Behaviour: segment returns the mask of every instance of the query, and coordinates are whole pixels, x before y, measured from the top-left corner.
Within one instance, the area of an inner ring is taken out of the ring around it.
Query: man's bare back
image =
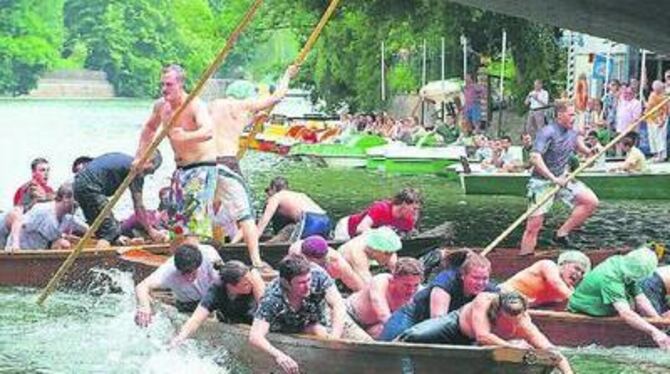
[[[271,197],[279,200],[278,211],[281,215],[293,219],[295,222],[299,221],[303,213],[314,213],[325,214],[324,210],[306,194],[298,192],[286,190],[281,190]]]
[[[366,325],[373,325],[380,322],[379,317],[372,306],[371,295],[370,295],[373,282],[377,285],[378,289],[386,296],[385,301],[388,305],[391,312],[399,308],[402,305],[391,305],[392,301],[389,296],[388,289],[389,282],[392,277],[392,274],[379,274],[374,276],[372,282],[368,282],[363,289],[351,295],[348,301],[352,307],[356,310],[360,322]]]
[[[216,153],[217,157],[236,156],[239,149],[239,139],[244,130],[245,126],[251,122],[253,115],[246,107],[243,101],[232,99],[219,99],[212,101],[209,105],[209,111],[215,125],[214,134],[215,132]]]

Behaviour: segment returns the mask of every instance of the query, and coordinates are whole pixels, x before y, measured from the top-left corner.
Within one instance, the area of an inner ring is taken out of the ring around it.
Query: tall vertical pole
[[[444,92],[446,87],[445,76],[445,62],[446,58],[445,51],[445,39],[443,36],[441,39],[441,75],[440,75],[442,90]],[[442,101],[441,105],[442,119],[443,123],[446,123],[446,103]]]
[[[462,47],[463,61],[463,80],[465,80],[467,72],[467,38],[463,35],[461,35],[460,39]]]
[[[426,41],[427,40],[423,39],[422,54],[422,87],[426,86],[427,80],[427,50]],[[425,103],[423,99],[421,99],[421,122],[422,126],[425,125]]]
[[[381,100],[384,101],[386,100],[385,77],[385,44],[383,40],[381,43],[380,72],[381,70]]]
[[[575,33],[571,31],[567,31],[569,36],[568,58],[566,90],[568,94],[569,99],[572,99],[574,94],[575,73],[575,56],[576,58],[575,49],[576,37]]]
[[[640,74],[639,85],[640,83],[639,92],[639,97],[640,101],[644,101],[643,92],[643,88],[646,83],[647,79],[646,62],[647,50],[643,49],[642,52],[641,63]]]
[[[606,56],[605,77],[605,84],[603,96],[608,93],[608,88],[609,84],[611,71],[610,70],[610,62],[612,51],[613,46],[613,42],[609,41],[609,45],[608,50]]]
[[[504,97],[505,62],[506,54],[506,50],[507,36],[506,31],[507,30],[503,29],[502,34],[502,53],[500,73],[500,88],[499,86],[500,94],[500,102],[498,108],[499,114],[498,125],[498,137],[502,136],[503,111]]]

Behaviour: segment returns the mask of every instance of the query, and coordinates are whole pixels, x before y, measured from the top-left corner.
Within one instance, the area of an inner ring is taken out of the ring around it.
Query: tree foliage
[[[155,95],[161,67],[169,63],[182,63],[192,80],[198,77],[212,60],[253,0],[0,0],[0,91],[15,94],[27,92],[34,85],[38,75],[50,68],[84,67],[106,72],[118,95],[147,97]],[[563,60],[557,41],[557,31],[552,28],[439,0],[367,0],[363,1],[343,1],[303,67],[299,81],[334,106],[346,101],[353,110],[370,110],[382,108],[386,103],[380,101],[380,43],[384,40],[386,46],[387,88],[390,94],[417,91],[421,84],[422,46],[425,39],[427,47],[427,81],[439,79],[441,67],[440,50],[441,38],[445,40],[447,77],[460,76],[462,72],[460,35],[467,35],[470,44],[469,66],[477,66],[481,58],[496,58],[500,53],[501,31],[507,29],[510,51],[517,66],[517,81],[512,84],[512,91],[522,97],[534,79],[544,79],[552,89],[561,84]],[[307,39],[328,4],[329,0],[266,0],[257,15],[237,43],[217,76],[273,81],[295,57],[300,47]]]
[[[44,1],[38,0],[0,0],[0,92],[16,95],[27,93],[35,84],[38,75],[51,67],[54,61],[58,58],[63,36],[63,0],[57,0]]]

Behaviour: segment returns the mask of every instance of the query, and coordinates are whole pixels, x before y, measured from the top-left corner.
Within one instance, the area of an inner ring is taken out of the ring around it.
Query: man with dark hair
[[[184,109],[176,123],[170,129],[167,135],[174,153],[177,168],[173,174],[171,183],[172,191],[171,195],[172,207],[169,211],[171,231],[177,240],[188,234],[195,234],[204,239],[213,237],[212,219],[214,194],[216,187],[216,148],[213,139],[213,125],[206,104],[197,97]],[[160,127],[168,124],[175,112],[184,102],[188,95],[185,90],[185,72],[179,65],[169,65],[162,70],[161,81],[161,89],[162,97],[154,103],[152,113],[143,128],[133,163],[133,167],[142,169],[146,167],[139,164],[139,160],[154,138]]]
[[[41,157],[34,159],[31,163],[31,169],[32,175],[31,180],[27,182],[17,189],[14,195],[13,202],[13,206],[21,208],[22,212],[28,211],[35,203],[53,200],[54,196],[54,190],[48,185],[49,173],[50,170],[49,163],[46,159]]]
[[[131,156],[121,153],[107,153],[96,158],[88,164],[86,168],[75,175],[74,188],[75,198],[81,207],[88,223],[92,223],[108,202],[108,197],[114,194],[130,171],[133,160]],[[142,197],[143,184],[145,175],[153,174],[163,161],[160,152],[156,151],[150,162],[144,165],[144,169],[134,180],[130,185],[130,191],[136,216],[153,241],[162,242],[166,240],[166,235],[152,227],[147,219]],[[127,244],[128,238],[122,236],[119,223],[110,212],[96,233],[98,240],[97,248],[108,247],[111,243],[118,244]]]
[[[84,169],[88,163],[92,161],[93,159],[92,157],[86,156],[80,156],[75,159],[72,165],[72,173],[75,174]]]
[[[413,231],[418,220],[419,212],[421,206],[423,202],[420,193],[416,190],[412,188],[404,188],[390,200],[383,200],[375,202],[362,212],[342,218],[337,224],[334,231],[334,240],[348,240],[371,229],[386,226],[390,226],[395,230],[404,233],[409,233]]]
[[[278,177],[282,179],[273,182],[266,190],[268,198],[264,213],[258,224],[258,230],[261,234],[276,213],[291,220],[296,225],[290,239],[291,242],[306,238],[313,235],[318,235],[328,239],[332,227],[331,220],[323,208],[322,208],[307,195],[301,192],[292,191],[288,189],[288,184],[283,178]]]
[[[218,253],[211,246],[197,244],[197,240],[186,239],[191,243],[182,244],[176,248],[175,254],[136,287],[137,308],[134,322],[140,326],[145,327],[151,323],[152,314],[151,305],[151,291],[157,289],[168,289],[174,294],[178,310],[186,312],[193,312],[212,285],[220,285],[220,278],[215,266],[221,259]]]
[[[369,283],[361,290],[350,295],[345,302],[349,316],[358,326],[362,328],[373,338],[377,339],[381,333],[386,323],[394,312],[404,306],[414,295],[422,281],[424,269],[420,261],[409,257],[400,257],[397,262],[396,266],[392,273],[383,273],[375,275]]]
[[[172,339],[170,343],[171,348],[177,346],[190,336],[207,320],[211,313],[215,312],[218,319],[225,323],[238,323],[251,324],[258,304],[265,290],[265,284],[259,272],[238,261],[233,260],[217,266],[221,281],[220,285],[212,286],[200,302],[196,310],[180,330],[179,334]]]
[[[450,312],[448,315],[428,320],[414,326],[403,333],[398,339],[399,341],[417,343],[470,345],[475,344],[483,346],[519,347],[519,343],[513,341],[521,339],[525,341],[524,348],[528,345],[536,349],[555,350],[554,346],[532,321],[527,309],[528,305],[524,297],[516,292],[491,293],[483,292],[461,309]],[[559,370],[564,374],[573,373],[568,361],[559,352],[555,351],[561,359],[557,365]]]
[[[273,346],[266,338],[267,332],[276,332],[296,334],[301,333],[311,334],[326,338],[339,339],[342,333],[346,312],[343,300],[333,281],[321,268],[314,266],[302,255],[287,255],[278,265],[280,277],[269,284],[256,313],[249,337],[249,343],[273,357],[278,365],[287,373],[295,373],[299,372],[298,364],[293,358]],[[325,309],[324,300],[331,309],[331,329],[329,334],[325,326]]]
[[[556,121],[544,127],[538,132],[531,155],[531,163],[533,167],[533,171],[528,183],[528,192],[529,204],[533,205],[557,184],[561,187],[557,195],[564,203],[572,208],[572,213],[563,225],[554,233],[554,242],[564,247],[571,246],[567,236],[574,229],[582,225],[595,211],[599,203],[597,196],[584,184],[578,181],[566,181],[568,164],[571,157],[577,152],[588,155],[593,151],[585,145],[583,137],[573,130],[574,109],[565,102],[555,103]],[[553,204],[553,197],[533,213],[528,219],[521,243],[521,250],[520,255],[529,255],[533,253],[544,221],[544,216],[550,209]]]
[[[73,215],[76,204],[73,197],[72,185],[67,183],[60,186],[56,193],[54,201],[37,203],[27,212],[17,218],[18,222],[12,221],[10,226],[14,229],[6,239],[7,243],[6,249],[10,250],[21,249],[69,249],[71,244],[64,236],[75,233],[81,233],[87,231],[87,225],[83,222],[78,221]],[[4,238],[0,238],[0,249],[4,241]]]

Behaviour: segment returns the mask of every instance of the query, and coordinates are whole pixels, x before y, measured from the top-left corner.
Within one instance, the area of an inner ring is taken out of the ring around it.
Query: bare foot
[[[534,255],[534,250],[520,250],[518,254],[518,256],[530,256]]]

